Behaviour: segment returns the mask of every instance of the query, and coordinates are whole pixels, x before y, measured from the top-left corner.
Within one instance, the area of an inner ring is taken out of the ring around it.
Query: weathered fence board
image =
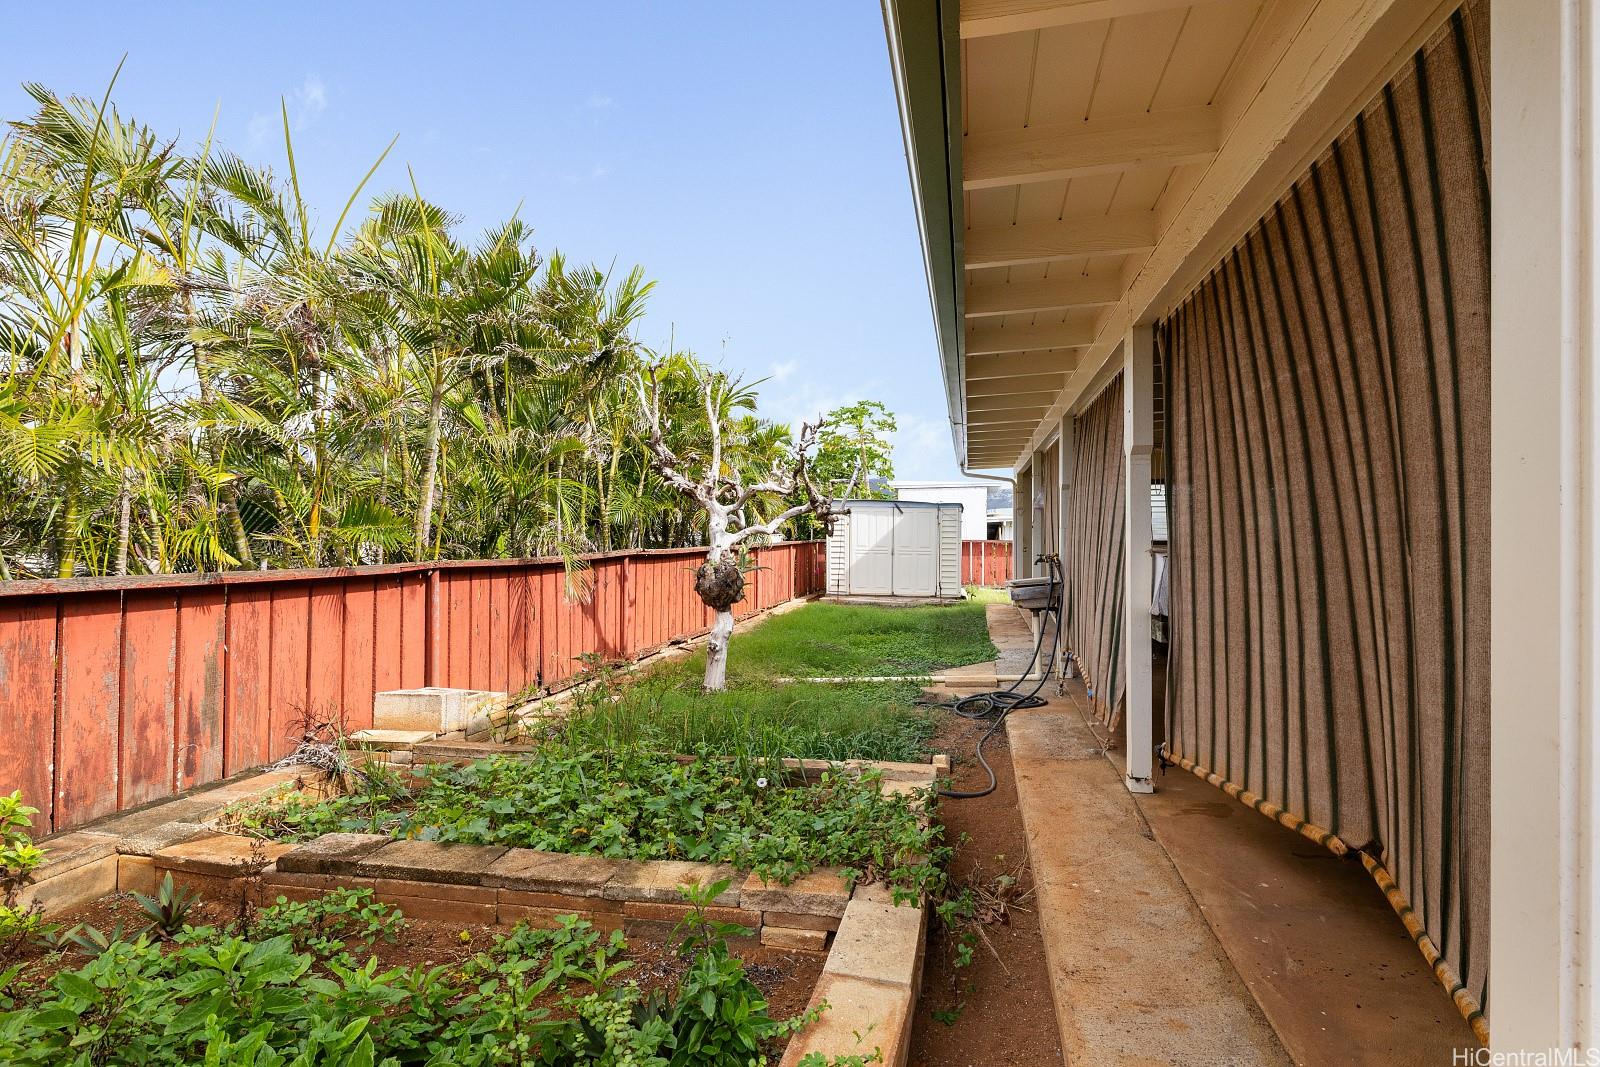
[[[559,684],[581,671],[583,654],[626,660],[707,631],[713,618],[693,592],[693,572],[704,550],[684,549],[589,557],[587,602],[569,601],[560,560],[470,561],[341,569],[0,583],[0,692],[10,728],[0,734],[0,791],[20,790],[42,813],[35,821],[40,832],[65,829],[269,762],[293,750],[303,716],[341,721],[349,731],[370,726],[374,692],[432,684],[517,692]],[[797,542],[757,549],[739,617],[823,590],[823,543]]]
[[[986,541],[968,540],[962,542],[962,581],[964,585],[997,587],[1003,586],[1011,579],[1013,571],[1013,543],[1008,541]]]

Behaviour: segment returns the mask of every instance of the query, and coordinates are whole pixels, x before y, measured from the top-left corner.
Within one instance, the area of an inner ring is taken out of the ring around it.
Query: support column
[[[1600,129],[1594,8],[1572,0],[1496,1],[1491,8],[1491,460],[1490,615],[1491,687],[1490,1031],[1497,1053],[1600,1046],[1600,734],[1596,724],[1600,652],[1600,344],[1597,226]]]
[[[1153,793],[1153,680],[1149,609],[1152,595],[1152,516],[1150,486],[1153,437],[1153,326],[1132,326],[1123,343],[1124,448],[1125,452],[1124,620],[1122,659],[1125,675],[1126,786],[1131,792]]]
[[[1031,463],[1015,473],[1013,492],[1013,574],[1017,579],[1032,575],[1031,564],[1032,557],[1031,546],[1033,536],[1032,525],[1032,481],[1033,469]]]
[[[1072,489],[1075,464],[1075,429],[1073,417],[1070,412],[1061,417],[1058,436],[1059,482],[1058,518],[1057,522],[1058,538],[1054,551],[1061,557],[1063,582],[1061,631],[1057,647],[1058,679],[1067,677],[1070,650],[1065,625],[1065,617],[1070,589],[1066,582],[1066,566],[1069,550],[1067,529],[1072,510]]]

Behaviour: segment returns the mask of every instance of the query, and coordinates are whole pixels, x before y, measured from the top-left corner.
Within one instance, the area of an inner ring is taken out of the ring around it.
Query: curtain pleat
[[[1070,651],[1093,696],[1093,706],[1103,722],[1112,720],[1125,687],[1120,665],[1125,494],[1122,381],[1120,375],[1076,418],[1072,506],[1067,517],[1066,558],[1063,562],[1068,607],[1067,634]]]
[[[1482,1005],[1487,977],[1488,767],[1489,324],[1487,2],[1462,7],[1157,331],[1167,378],[1171,634],[1166,716],[1173,752],[1323,828],[1383,865],[1468,997]]]

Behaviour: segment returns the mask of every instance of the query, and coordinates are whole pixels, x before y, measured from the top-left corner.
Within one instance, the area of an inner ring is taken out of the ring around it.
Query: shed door
[[[850,520],[850,559],[849,592],[856,595],[890,595],[893,591],[894,567],[894,534],[895,512],[887,508],[852,509]]]
[[[936,596],[938,591],[938,510],[931,508],[908,508],[900,512],[893,527],[893,594],[900,596]]]

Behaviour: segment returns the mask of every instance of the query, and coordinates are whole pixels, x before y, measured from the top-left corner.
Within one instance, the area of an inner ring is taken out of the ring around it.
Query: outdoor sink
[[[1048,577],[1012,579],[1007,583],[1013,603],[1017,606],[1032,611],[1041,611],[1049,608],[1053,594],[1053,580]]]

